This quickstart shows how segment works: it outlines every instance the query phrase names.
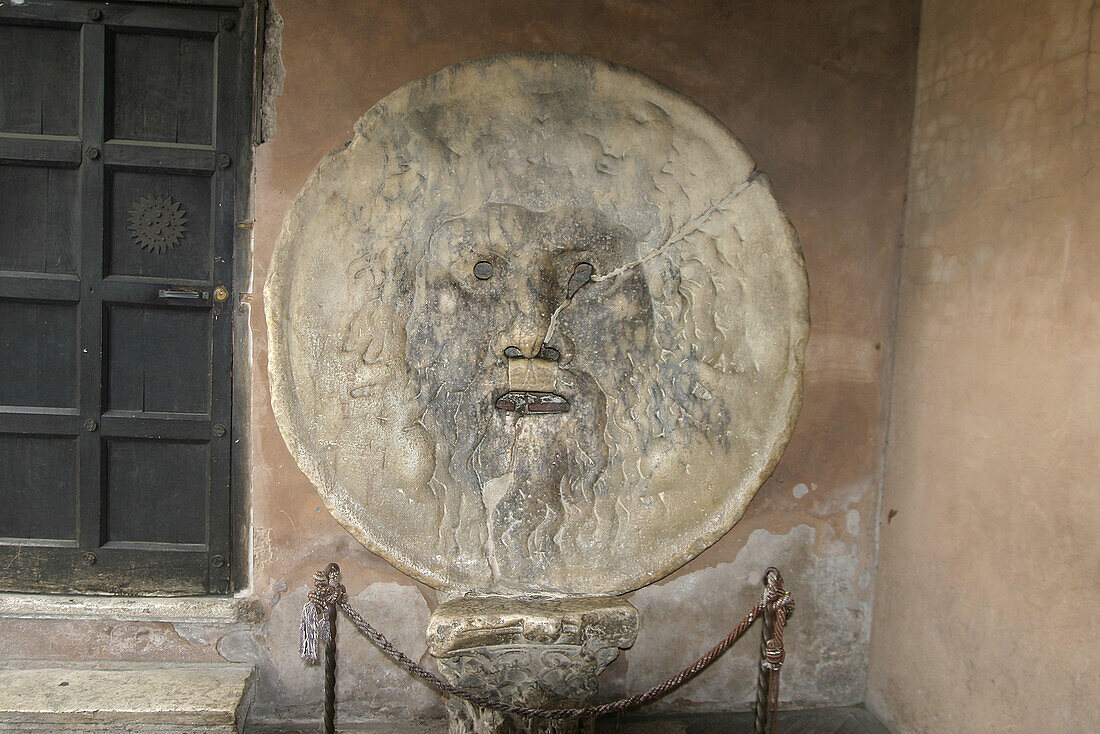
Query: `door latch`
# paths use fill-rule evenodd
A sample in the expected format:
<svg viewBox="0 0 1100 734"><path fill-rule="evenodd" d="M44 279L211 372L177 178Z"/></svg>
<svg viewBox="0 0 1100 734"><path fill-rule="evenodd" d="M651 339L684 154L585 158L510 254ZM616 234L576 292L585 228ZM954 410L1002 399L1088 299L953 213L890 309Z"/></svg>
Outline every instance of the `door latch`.
<svg viewBox="0 0 1100 734"><path fill-rule="evenodd" d="M209 292L203 292L188 290L182 290L160 289L158 292L158 298L179 299L201 299L205 300L209 299Z"/></svg>

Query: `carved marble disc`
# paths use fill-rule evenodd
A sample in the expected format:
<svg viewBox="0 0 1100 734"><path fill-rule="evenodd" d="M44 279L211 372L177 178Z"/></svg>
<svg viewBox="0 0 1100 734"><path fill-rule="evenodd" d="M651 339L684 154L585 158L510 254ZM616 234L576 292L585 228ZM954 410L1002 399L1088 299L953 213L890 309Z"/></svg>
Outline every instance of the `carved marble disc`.
<svg viewBox="0 0 1100 734"><path fill-rule="evenodd" d="M280 234L266 290L273 406L288 446L336 518L362 543L404 571L437 588L502 593L607 594L632 590L660 578L702 551L732 526L779 459L798 411L808 322L806 277L795 233L747 151L719 122L692 102L639 74L593 58L551 54L518 54L484 58L453 66L396 90L361 117L349 146L322 159L295 201Z"/></svg>

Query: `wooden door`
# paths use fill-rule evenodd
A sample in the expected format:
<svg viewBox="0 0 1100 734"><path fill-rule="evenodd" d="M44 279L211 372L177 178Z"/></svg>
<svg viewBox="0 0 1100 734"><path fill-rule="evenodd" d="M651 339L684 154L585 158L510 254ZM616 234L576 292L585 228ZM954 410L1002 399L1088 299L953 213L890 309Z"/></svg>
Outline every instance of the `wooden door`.
<svg viewBox="0 0 1100 734"><path fill-rule="evenodd" d="M0 587L18 590L172 594L230 592L231 534L230 512L232 283L235 141L239 139L238 95L244 93L238 51L240 19L236 10L111 3L29 2L0 9Z"/></svg>

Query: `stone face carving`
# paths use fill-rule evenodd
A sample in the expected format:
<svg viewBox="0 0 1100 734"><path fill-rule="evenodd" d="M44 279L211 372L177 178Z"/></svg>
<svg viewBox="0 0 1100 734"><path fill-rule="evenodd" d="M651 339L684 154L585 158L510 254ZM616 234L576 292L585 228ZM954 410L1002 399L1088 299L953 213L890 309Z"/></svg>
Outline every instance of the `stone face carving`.
<svg viewBox="0 0 1100 734"><path fill-rule="evenodd" d="M273 405L287 444L334 514L361 542L410 574L439 589L499 593L609 594L625 592L660 578L704 549L731 527L780 457L800 403L802 361L808 327L806 279L795 234L748 154L723 126L691 102L639 74L588 57L516 54L459 64L397 90L364 115L349 146L323 159L293 204L277 245L266 292Z"/></svg>

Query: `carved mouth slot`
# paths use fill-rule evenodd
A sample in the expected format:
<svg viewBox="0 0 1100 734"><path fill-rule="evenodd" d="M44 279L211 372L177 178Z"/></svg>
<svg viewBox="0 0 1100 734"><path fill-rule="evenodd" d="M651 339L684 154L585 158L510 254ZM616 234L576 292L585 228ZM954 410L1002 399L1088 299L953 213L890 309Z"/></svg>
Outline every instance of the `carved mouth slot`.
<svg viewBox="0 0 1100 734"><path fill-rule="evenodd" d="M501 395L495 402L495 408L516 413L520 415L564 413L569 410L569 401L563 396L550 392L522 390L514 390Z"/></svg>

